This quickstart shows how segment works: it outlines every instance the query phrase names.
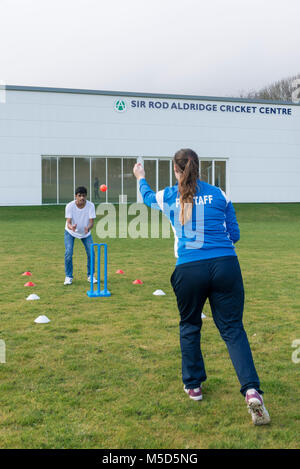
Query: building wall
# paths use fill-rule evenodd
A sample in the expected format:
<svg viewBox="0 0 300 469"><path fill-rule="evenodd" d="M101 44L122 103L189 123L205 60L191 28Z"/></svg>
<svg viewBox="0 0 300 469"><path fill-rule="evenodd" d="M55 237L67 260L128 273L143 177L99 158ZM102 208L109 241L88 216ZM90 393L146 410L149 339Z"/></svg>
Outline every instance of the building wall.
<svg viewBox="0 0 300 469"><path fill-rule="evenodd" d="M128 95L120 98L125 102L126 108L125 112L117 112L115 106L118 95L60 92L7 89L4 103L0 103L0 205L41 204L41 156L59 155L64 156L126 156L171 157L180 148L189 147L194 149L201 158L228 158L230 198L235 202L300 202L300 106L268 103L247 103L258 108L255 113L208 111L170 109L172 103L203 104L219 107L223 105L248 105L244 102L216 99L183 97L143 97ZM290 110L291 115L260 114L260 107L286 108ZM168 109L149 108L150 103L168 103ZM145 108L132 107L132 101L145 101Z"/></svg>

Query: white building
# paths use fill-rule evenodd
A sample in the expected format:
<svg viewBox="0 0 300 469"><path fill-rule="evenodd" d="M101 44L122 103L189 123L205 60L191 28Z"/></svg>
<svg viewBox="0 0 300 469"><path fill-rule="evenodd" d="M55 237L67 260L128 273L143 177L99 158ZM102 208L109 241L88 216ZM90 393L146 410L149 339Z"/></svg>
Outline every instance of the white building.
<svg viewBox="0 0 300 469"><path fill-rule="evenodd" d="M147 179L154 191L173 184L172 158L177 149L190 147L197 152L201 161L201 178L224 189L234 202L300 202L300 106L292 103L285 103L211 97L160 95L33 87L21 86L8 86L0 92L0 205L38 205L46 203L66 203L73 199L75 188L80 185L87 186L89 199L95 201L119 202L119 195L127 195L127 202L137 201L136 181L132 174L133 166L139 156L143 156ZM107 183L108 191L104 194L98 192L98 185Z"/></svg>

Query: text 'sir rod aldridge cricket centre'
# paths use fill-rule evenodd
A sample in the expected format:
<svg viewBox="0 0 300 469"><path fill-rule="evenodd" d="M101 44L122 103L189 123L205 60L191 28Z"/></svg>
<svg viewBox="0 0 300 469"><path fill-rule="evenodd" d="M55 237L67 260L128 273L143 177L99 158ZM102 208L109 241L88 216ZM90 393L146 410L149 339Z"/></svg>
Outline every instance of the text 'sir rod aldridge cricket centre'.
<svg viewBox="0 0 300 469"><path fill-rule="evenodd" d="M79 182L87 188L90 200L95 203L106 202L119 203L120 197L126 196L126 203L140 202L141 198L136 181L132 176L132 166L142 157L145 170L154 190L158 191L175 183L172 167L172 157L177 149L184 146L193 148L199 156L201 177L205 181L222 189L235 202L300 202L299 182L300 160L299 154L300 138L300 105L296 102L283 102L183 95L168 95L59 88L54 88L6 85L4 98L0 103L1 134L0 157L1 166L0 205L24 205L65 204L71 200Z"/></svg>

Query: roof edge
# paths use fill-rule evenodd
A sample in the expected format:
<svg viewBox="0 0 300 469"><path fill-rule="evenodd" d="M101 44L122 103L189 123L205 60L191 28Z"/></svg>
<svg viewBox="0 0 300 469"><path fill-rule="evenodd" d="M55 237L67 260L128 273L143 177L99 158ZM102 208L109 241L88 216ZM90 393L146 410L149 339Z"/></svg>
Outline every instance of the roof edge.
<svg viewBox="0 0 300 469"><path fill-rule="evenodd" d="M229 97L203 96L194 95L172 94L153 93L143 92L135 92L115 91L103 90L81 89L67 88L45 87L34 86L6 85L4 87L5 90L19 91L42 92L64 93L77 94L84 94L97 95L112 96L135 97L155 98L176 99L202 100L209 101L243 102L246 103L260 103L295 106L299 106L300 104L290 101L277 101L258 99L237 98Z"/></svg>

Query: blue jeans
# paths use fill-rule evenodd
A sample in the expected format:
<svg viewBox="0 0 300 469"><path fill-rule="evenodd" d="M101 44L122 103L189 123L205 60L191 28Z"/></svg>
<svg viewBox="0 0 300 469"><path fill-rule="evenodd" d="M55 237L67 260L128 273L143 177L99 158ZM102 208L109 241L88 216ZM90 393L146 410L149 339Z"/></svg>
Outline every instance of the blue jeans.
<svg viewBox="0 0 300 469"><path fill-rule="evenodd" d="M65 247L65 275L68 277L73 278L73 254L74 242L75 238L65 229L64 239ZM89 276L91 275L90 254L91 250L91 246L93 243L92 234L85 238L80 238L85 248L87 256L87 275Z"/></svg>
<svg viewBox="0 0 300 469"><path fill-rule="evenodd" d="M226 256L177 265L170 280L176 296L181 319L180 324L180 341L182 356L182 378L186 388L198 388L206 379L206 375L203 358L200 347L201 329L202 324L201 313L206 300L209 300L214 321L226 345L241 386L240 391L244 396L248 389L254 388L261 394L259 379L254 364L250 347L242 321L244 301L244 291L242 277L238 260L236 256Z"/></svg>

